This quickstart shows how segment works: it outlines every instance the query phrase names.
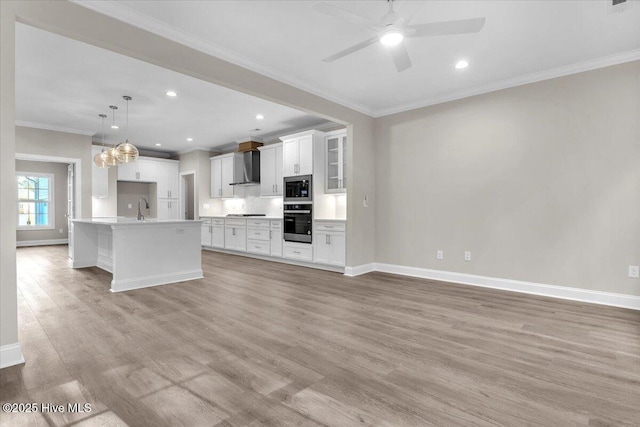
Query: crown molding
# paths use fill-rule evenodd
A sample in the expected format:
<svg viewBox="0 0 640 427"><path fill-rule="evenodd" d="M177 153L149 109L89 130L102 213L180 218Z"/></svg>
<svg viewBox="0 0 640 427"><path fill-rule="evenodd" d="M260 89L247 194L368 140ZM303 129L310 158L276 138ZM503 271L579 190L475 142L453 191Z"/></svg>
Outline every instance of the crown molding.
<svg viewBox="0 0 640 427"><path fill-rule="evenodd" d="M71 2L81 6L165 38L257 73L272 79L296 88L372 117L373 111L365 106L337 96L325 93L291 76L284 76L278 72L255 62L249 58L195 35L190 34L167 23L156 19L128 7L123 2L99 1L69 0Z"/></svg>
<svg viewBox="0 0 640 427"><path fill-rule="evenodd" d="M478 95L537 82L584 72L615 65L640 60L640 49L634 50L563 66L534 73L479 86L441 97L428 99L385 109L377 110L373 112L373 117L376 118L408 111Z"/></svg>
<svg viewBox="0 0 640 427"><path fill-rule="evenodd" d="M95 132L65 127L52 125L43 123L34 122L19 120L15 120L15 126L18 126L32 128L46 130L60 132L75 134L86 136L94 136Z"/></svg>

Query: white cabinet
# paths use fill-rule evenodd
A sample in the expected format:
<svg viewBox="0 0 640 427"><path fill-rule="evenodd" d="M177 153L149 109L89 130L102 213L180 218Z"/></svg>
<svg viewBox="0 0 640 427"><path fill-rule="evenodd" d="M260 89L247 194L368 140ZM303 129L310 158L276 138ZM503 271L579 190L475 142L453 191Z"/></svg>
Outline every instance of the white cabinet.
<svg viewBox="0 0 640 427"><path fill-rule="evenodd" d="M263 219L249 219L247 222L247 252L270 256L270 225L269 220Z"/></svg>
<svg viewBox="0 0 640 427"><path fill-rule="evenodd" d="M118 165L118 180L121 181L157 182L159 173L158 161L139 157L137 160L131 163Z"/></svg>
<svg viewBox="0 0 640 427"><path fill-rule="evenodd" d="M293 242L283 241L283 257L287 259L309 262L313 262L313 248L311 244Z"/></svg>
<svg viewBox="0 0 640 427"><path fill-rule="evenodd" d="M344 266L346 259L346 226L344 222L328 222L316 221L314 227L314 262L322 264L338 266Z"/></svg>
<svg viewBox="0 0 640 427"><path fill-rule="evenodd" d="M179 197L179 162L175 161L159 161L157 164L157 198L178 199Z"/></svg>
<svg viewBox="0 0 640 427"><path fill-rule="evenodd" d="M283 257L283 243L282 220L271 220L270 223L270 255L274 257Z"/></svg>
<svg viewBox="0 0 640 427"><path fill-rule="evenodd" d="M347 137L346 130L340 130L326 134L325 139L325 189L327 193L335 193L346 192L346 155Z"/></svg>
<svg viewBox="0 0 640 427"><path fill-rule="evenodd" d="M210 219L206 219L202 226L201 238L201 242L203 246L215 248L224 248L224 236L225 232L224 225L224 219L208 218Z"/></svg>
<svg viewBox="0 0 640 427"><path fill-rule="evenodd" d="M224 248L226 249L244 252L247 252L247 235L246 220L234 219L230 220L225 220Z"/></svg>
<svg viewBox="0 0 640 427"><path fill-rule="evenodd" d="M315 143L321 143L324 133L316 131L309 131L280 138L283 142L283 164L284 176L308 175L313 173L313 151Z"/></svg>
<svg viewBox="0 0 640 427"><path fill-rule="evenodd" d="M157 218L165 220L168 219L175 220L180 219L179 208L179 201L176 199L157 199Z"/></svg>
<svg viewBox="0 0 640 427"><path fill-rule="evenodd" d="M236 179L237 169L236 164L243 161L239 153L231 153L229 154L223 155L210 158L211 164L211 198L220 198L233 197L234 193L233 188L230 184L241 180L240 178ZM241 167L239 172L242 172Z"/></svg>
<svg viewBox="0 0 640 427"><path fill-rule="evenodd" d="M100 168L96 166L94 162L92 162L92 198L108 198L108 168ZM102 147L92 146L92 158L98 154L102 152Z"/></svg>
<svg viewBox="0 0 640 427"><path fill-rule="evenodd" d="M201 245L207 247L211 247L212 243L212 237L211 222L210 220L206 220L202 223L201 230Z"/></svg>
<svg viewBox="0 0 640 427"><path fill-rule="evenodd" d="M260 153L260 164L261 196L283 196L283 144L279 143L266 146L259 147Z"/></svg>

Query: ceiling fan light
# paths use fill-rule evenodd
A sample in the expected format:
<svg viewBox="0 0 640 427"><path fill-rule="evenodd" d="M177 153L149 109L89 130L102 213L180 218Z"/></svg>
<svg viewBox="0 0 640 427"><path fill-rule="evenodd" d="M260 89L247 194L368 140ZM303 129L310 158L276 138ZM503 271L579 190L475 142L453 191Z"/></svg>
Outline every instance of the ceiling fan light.
<svg viewBox="0 0 640 427"><path fill-rule="evenodd" d="M127 140L120 144L115 148L117 160L122 163L130 163L135 161L139 157L139 152L137 148Z"/></svg>
<svg viewBox="0 0 640 427"><path fill-rule="evenodd" d="M396 28L392 28L382 33L380 37L380 41L383 45L388 46L395 46L402 42L404 36L401 31Z"/></svg>

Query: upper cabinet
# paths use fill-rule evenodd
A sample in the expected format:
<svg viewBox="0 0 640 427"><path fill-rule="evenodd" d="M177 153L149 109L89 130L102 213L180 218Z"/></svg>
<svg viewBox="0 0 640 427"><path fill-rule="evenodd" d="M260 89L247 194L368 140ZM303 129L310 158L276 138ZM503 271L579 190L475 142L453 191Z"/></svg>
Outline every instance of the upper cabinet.
<svg viewBox="0 0 640 427"><path fill-rule="evenodd" d="M317 131L308 131L279 138L283 141L283 162L284 176L308 175L313 174L313 153L314 143L325 134Z"/></svg>
<svg viewBox="0 0 640 427"><path fill-rule="evenodd" d="M108 168L99 168L92 161L92 198L108 198ZM102 147L92 146L92 158L102 151Z"/></svg>
<svg viewBox="0 0 640 427"><path fill-rule="evenodd" d="M240 153L232 153L210 158L211 164L211 198L225 198L234 196L234 188L229 184L236 182L241 181L241 177L236 180L236 163L241 163L237 166L241 168L238 172L242 172L241 167L242 158Z"/></svg>
<svg viewBox="0 0 640 427"><path fill-rule="evenodd" d="M158 162L157 167L158 176L157 183L157 198L174 199L179 198L179 162L175 161L164 161L162 162Z"/></svg>
<svg viewBox="0 0 640 427"><path fill-rule="evenodd" d="M347 138L346 129L327 133L325 137L325 189L327 193L335 193L346 192L346 156Z"/></svg>
<svg viewBox="0 0 640 427"><path fill-rule="evenodd" d="M157 182L162 174L161 169L163 169L162 163L168 161L156 159L139 157L136 161L130 163L118 165L118 181L125 181ZM175 163L180 163L176 161Z"/></svg>
<svg viewBox="0 0 640 427"><path fill-rule="evenodd" d="M270 145L259 147L260 153L260 180L261 196L283 196L283 143L278 143Z"/></svg>

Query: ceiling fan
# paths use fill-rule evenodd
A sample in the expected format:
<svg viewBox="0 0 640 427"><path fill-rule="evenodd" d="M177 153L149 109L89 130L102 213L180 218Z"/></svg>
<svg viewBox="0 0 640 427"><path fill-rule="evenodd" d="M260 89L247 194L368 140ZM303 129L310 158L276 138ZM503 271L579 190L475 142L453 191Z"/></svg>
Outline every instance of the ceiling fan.
<svg viewBox="0 0 640 427"><path fill-rule="evenodd" d="M405 18L394 11L393 0L387 0L389 4L389 11L381 19L379 23L375 23L364 17L326 2L321 2L314 4L313 9L321 13L344 20L352 24L367 27L374 31L376 35L364 41L323 59L323 62L332 62L374 44L378 41L388 47L398 72L403 71L411 67L412 63L407 50L402 41L406 38L428 37L446 35L477 33L484 27L485 17L471 19L437 22L413 25L409 25L413 16ZM418 4L420 3L406 1L406 3Z"/></svg>

